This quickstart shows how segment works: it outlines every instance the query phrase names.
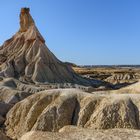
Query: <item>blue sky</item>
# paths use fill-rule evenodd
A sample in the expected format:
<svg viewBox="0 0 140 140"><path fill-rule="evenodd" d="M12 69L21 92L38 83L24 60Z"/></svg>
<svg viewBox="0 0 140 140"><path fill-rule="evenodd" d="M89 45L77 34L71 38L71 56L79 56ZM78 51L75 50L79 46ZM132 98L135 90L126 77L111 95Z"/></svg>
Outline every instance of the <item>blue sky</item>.
<svg viewBox="0 0 140 140"><path fill-rule="evenodd" d="M49 48L60 60L65 61L69 61L80 65L87 64L97 65L98 64L140 64L140 0L11 0L0 0L0 44L2 45L5 40L11 37L14 33L18 31L19 27L19 13L21 7L30 7L32 16L34 19L38 28L45 39L46 43Z"/></svg>

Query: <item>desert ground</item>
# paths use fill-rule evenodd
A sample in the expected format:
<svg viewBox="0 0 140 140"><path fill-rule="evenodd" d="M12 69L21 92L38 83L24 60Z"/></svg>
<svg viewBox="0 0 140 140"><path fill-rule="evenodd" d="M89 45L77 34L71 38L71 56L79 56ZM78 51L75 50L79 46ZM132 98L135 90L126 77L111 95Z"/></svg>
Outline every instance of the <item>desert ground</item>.
<svg viewBox="0 0 140 140"><path fill-rule="evenodd" d="M140 140L140 115L139 117L140 110L140 66L80 66L70 63L60 61L48 48L43 37L37 28L35 22L30 14L30 8L22 8L20 14L20 28L14 36L6 41L0 48L0 140Z"/></svg>

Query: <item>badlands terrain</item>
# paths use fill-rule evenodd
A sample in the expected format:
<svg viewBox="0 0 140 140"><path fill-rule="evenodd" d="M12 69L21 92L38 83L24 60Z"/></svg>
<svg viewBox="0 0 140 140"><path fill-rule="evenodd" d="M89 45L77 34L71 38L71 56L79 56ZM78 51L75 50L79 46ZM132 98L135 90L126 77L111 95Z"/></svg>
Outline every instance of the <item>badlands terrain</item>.
<svg viewBox="0 0 140 140"><path fill-rule="evenodd" d="M0 140L140 140L140 118L139 114L140 110L140 67L117 67L113 66L105 67L81 67L73 64L60 61L47 47L44 39L37 28L28 8L22 8L20 14L20 28L16 34L5 42L0 48Z"/></svg>

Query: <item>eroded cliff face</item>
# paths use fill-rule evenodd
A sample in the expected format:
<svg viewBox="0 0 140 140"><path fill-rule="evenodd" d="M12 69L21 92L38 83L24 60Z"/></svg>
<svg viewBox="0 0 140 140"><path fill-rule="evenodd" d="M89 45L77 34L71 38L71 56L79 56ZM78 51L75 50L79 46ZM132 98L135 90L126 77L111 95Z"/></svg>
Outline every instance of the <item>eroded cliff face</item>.
<svg viewBox="0 0 140 140"><path fill-rule="evenodd" d="M12 77L22 80L20 81L24 81L36 83L66 83L73 83L86 84L90 84L90 82L89 81L82 78L76 74L74 72L70 67L56 58L53 53L49 50L45 44L45 40L44 39L38 30L33 19L30 14L30 9L28 8L23 8L21 9L20 18L20 28L18 32L10 39L5 42L0 49L0 67L1 73L0 71L0 76L7 77Z"/></svg>
<svg viewBox="0 0 140 140"><path fill-rule="evenodd" d="M80 127L94 129L94 130L99 129L109 129L120 128L139 129L140 127L139 113L140 109L140 95L126 95L128 94L120 95L115 94L109 95L99 95L101 94L92 95L82 91L74 89L60 89L56 90L52 90L44 91L35 94L29 97L18 103L8 112L7 117L6 123L7 135L13 138L19 138L27 132L32 131L45 131L56 132L63 127L67 125L74 125Z"/></svg>

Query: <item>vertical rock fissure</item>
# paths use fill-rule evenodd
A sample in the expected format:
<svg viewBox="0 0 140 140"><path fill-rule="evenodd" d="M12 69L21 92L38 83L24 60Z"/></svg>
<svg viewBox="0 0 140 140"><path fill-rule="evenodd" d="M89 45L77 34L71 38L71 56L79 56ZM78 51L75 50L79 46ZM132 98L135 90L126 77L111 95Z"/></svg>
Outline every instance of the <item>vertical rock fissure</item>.
<svg viewBox="0 0 140 140"><path fill-rule="evenodd" d="M80 105L77 99L76 100L75 107L73 111L71 122L71 125L77 125L78 120L79 116L80 109Z"/></svg>

